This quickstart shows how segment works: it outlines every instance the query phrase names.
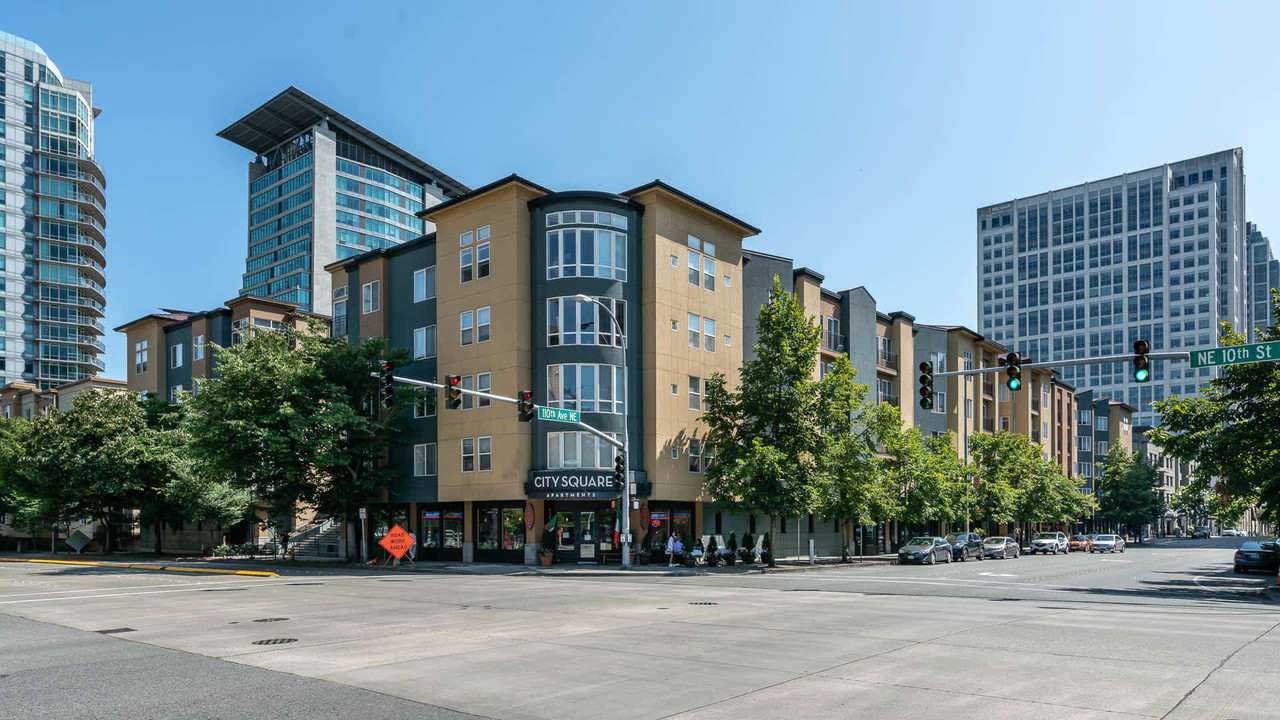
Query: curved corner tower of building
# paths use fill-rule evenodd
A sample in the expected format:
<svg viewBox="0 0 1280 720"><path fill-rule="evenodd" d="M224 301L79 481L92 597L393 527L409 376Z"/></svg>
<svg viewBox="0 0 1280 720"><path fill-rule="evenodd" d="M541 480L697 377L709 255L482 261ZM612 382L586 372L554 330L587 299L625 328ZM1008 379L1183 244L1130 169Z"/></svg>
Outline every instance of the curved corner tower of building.
<svg viewBox="0 0 1280 720"><path fill-rule="evenodd" d="M0 30L0 106L0 189L0 299L0 385L26 381L43 389L95 376L104 369L102 336L105 301L105 178L94 155L94 120L101 110L93 106L91 84L65 78L39 45Z"/></svg>

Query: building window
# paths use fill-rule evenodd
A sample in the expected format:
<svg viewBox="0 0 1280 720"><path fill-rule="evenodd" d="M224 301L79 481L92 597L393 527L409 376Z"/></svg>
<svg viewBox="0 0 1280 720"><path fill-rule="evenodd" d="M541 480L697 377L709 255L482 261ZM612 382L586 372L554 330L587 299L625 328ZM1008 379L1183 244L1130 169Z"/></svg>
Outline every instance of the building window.
<svg viewBox="0 0 1280 720"><path fill-rule="evenodd" d="M477 342L487 342L490 338L490 307L484 307L477 310Z"/></svg>
<svg viewBox="0 0 1280 720"><path fill-rule="evenodd" d="M970 420L973 419L973 398L965 398L965 417Z"/></svg>
<svg viewBox="0 0 1280 720"><path fill-rule="evenodd" d="M477 245L476 252L476 275L477 279L482 279L490 276L490 243L485 242Z"/></svg>
<svg viewBox="0 0 1280 720"><path fill-rule="evenodd" d="M1093 442L1092 436L1082 435L1077 437L1078 446L1078 450L1085 452L1092 452Z"/></svg>
<svg viewBox="0 0 1280 720"><path fill-rule="evenodd" d="M940 391L936 393L936 401L931 411L936 414L944 414L947 410L947 393L944 391Z"/></svg>
<svg viewBox="0 0 1280 720"><path fill-rule="evenodd" d="M715 246L692 235L687 235L688 248L688 277L689 283L696 286L701 285L704 289L714 292L716 287Z"/></svg>
<svg viewBox="0 0 1280 720"><path fill-rule="evenodd" d="M431 266L426 268L415 271L413 275L413 302L420 302L436 297L436 287L435 266Z"/></svg>
<svg viewBox="0 0 1280 720"><path fill-rule="evenodd" d="M475 405L476 396L466 393L464 393L461 399L461 410L467 410L474 409ZM460 383L463 390L475 390L475 375L467 375L461 377Z"/></svg>
<svg viewBox="0 0 1280 720"><path fill-rule="evenodd" d="M599 277L627 281L627 240L625 232L598 229L576 228L547 231L547 279L577 277ZM574 213L558 213L563 217ZM590 214L581 211L577 215Z"/></svg>
<svg viewBox="0 0 1280 720"><path fill-rule="evenodd" d="M149 340L144 340L135 343L135 374L139 374L146 373L149 368L148 356L149 352L148 347Z"/></svg>
<svg viewBox="0 0 1280 720"><path fill-rule="evenodd" d="M184 354L184 346L182 343L178 343L170 346L170 368L178 368L183 366L184 362L183 356Z"/></svg>
<svg viewBox="0 0 1280 720"><path fill-rule="evenodd" d="M477 438L479 471L488 471L492 470L492 439L489 435Z"/></svg>
<svg viewBox="0 0 1280 720"><path fill-rule="evenodd" d="M461 468L462 472L474 472L476 459L475 446L475 438L461 438Z"/></svg>
<svg viewBox="0 0 1280 720"><path fill-rule="evenodd" d="M205 344L203 335L197 335L193 341L193 348L192 359L196 361L203 359L205 354Z"/></svg>
<svg viewBox="0 0 1280 720"><path fill-rule="evenodd" d="M491 374L487 372L477 374L477 385L476 390L487 393L491 393ZM486 397L477 397L477 407L483 408L491 406L491 399Z"/></svg>
<svg viewBox="0 0 1280 720"><path fill-rule="evenodd" d="M169 396L168 398L170 403L176 403L180 402L180 394L183 390L183 385L174 385L169 388Z"/></svg>
<svg viewBox="0 0 1280 720"><path fill-rule="evenodd" d="M695 376L688 376L688 386L689 392L688 409L702 412L705 408L705 392L706 380Z"/></svg>
<svg viewBox="0 0 1280 720"><path fill-rule="evenodd" d="M605 297L595 298L613 312L622 327L615 327L611 318L594 303L580 303L573 297L548 298L547 305L547 346L572 345L600 345L621 347L625 333L626 313L626 301Z"/></svg>
<svg viewBox="0 0 1280 720"><path fill-rule="evenodd" d="M1109 442L1104 440L1099 440L1096 444L1096 448L1095 453L1099 455L1106 455L1109 449Z"/></svg>
<svg viewBox="0 0 1280 720"><path fill-rule="evenodd" d="M437 443L414 444L413 455L413 472L415 477L433 476L437 475Z"/></svg>
<svg viewBox="0 0 1280 720"><path fill-rule="evenodd" d="M709 352L716 352L716 323L714 319L702 317L692 313L688 313L687 321L689 330L688 341L691 348L703 349Z"/></svg>
<svg viewBox="0 0 1280 720"><path fill-rule="evenodd" d="M690 439L688 442L687 456L688 460L688 468L690 472L697 473L701 471L701 453L702 441L695 439Z"/></svg>
<svg viewBox="0 0 1280 720"><path fill-rule="evenodd" d="M429 417L434 417L436 414L436 390L421 388L417 392L414 401L414 419L421 419Z"/></svg>
<svg viewBox="0 0 1280 720"><path fill-rule="evenodd" d="M1109 416L1099 415L1097 418L1096 428L1100 431L1107 431L1109 424Z"/></svg>
<svg viewBox="0 0 1280 720"><path fill-rule="evenodd" d="M469 311L460 312L460 346L467 346L474 343L474 311Z"/></svg>
<svg viewBox="0 0 1280 720"><path fill-rule="evenodd" d="M547 434L548 469L598 468L612 468L615 451L613 446L586 432L552 432ZM618 433L609 433L610 437L620 440L622 436Z"/></svg>
<svg viewBox="0 0 1280 720"><path fill-rule="evenodd" d="M362 286L362 315L380 311L380 281L373 281Z"/></svg>
<svg viewBox="0 0 1280 720"><path fill-rule="evenodd" d="M624 411L625 379L621 367L607 364L564 364L547 366L548 406L582 411L619 414Z"/></svg>
<svg viewBox="0 0 1280 720"><path fill-rule="evenodd" d="M1090 425L1092 422L1092 410L1080 410L1078 414L1079 416L1079 424L1084 425Z"/></svg>
<svg viewBox="0 0 1280 720"><path fill-rule="evenodd" d="M472 281L474 276L474 253L472 248L466 247L461 250L459 255L460 277L460 283L464 284ZM463 237L469 237L472 233L465 233Z"/></svg>
<svg viewBox="0 0 1280 720"><path fill-rule="evenodd" d="M421 328L416 328L413 332L413 351L415 359L420 359L434 357L436 356L436 326L432 325Z"/></svg>

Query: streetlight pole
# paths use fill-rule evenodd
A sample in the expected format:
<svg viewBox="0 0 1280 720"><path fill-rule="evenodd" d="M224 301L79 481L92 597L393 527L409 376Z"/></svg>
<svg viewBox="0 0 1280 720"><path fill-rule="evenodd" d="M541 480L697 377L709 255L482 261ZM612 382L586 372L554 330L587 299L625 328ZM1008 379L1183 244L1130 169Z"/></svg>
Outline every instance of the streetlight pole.
<svg viewBox="0 0 1280 720"><path fill-rule="evenodd" d="M574 297L579 304L592 303L609 316L616 331L621 331L622 370L624 379L623 396L623 425L622 452L624 464L621 503L621 513L622 565L623 569L631 569L631 536L630 513L631 509L630 488L629 416L631 408L629 394L631 382L627 368L627 346L625 329L611 309L599 300L580 293Z"/></svg>

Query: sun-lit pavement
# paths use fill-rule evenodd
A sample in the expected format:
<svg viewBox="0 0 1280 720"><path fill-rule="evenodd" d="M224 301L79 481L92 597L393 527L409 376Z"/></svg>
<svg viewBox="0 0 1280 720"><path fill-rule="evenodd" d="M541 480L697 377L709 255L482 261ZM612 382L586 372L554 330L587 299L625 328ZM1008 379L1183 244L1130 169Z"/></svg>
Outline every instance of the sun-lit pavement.
<svg viewBox="0 0 1280 720"><path fill-rule="evenodd" d="M105 568L0 563L0 717L459 717L455 712L498 718L648 718L865 717L1026 718L1171 717L1274 718L1280 699L1280 606L1269 597L1274 578L1233 575L1230 565L1234 540L1157 542L1114 555L1039 556L922 567L881 566L799 573L665 577L499 575L285 567L280 578L172 575Z"/></svg>

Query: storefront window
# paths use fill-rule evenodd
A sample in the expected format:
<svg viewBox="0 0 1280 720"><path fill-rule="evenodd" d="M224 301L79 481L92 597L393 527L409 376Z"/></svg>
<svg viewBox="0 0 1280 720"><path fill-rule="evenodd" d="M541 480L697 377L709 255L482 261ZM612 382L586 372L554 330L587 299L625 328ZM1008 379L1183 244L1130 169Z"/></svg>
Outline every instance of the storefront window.
<svg viewBox="0 0 1280 720"><path fill-rule="evenodd" d="M524 508L490 508L479 508L477 520L477 550L522 550L524 546Z"/></svg>
<svg viewBox="0 0 1280 720"><path fill-rule="evenodd" d="M502 546L504 550L523 550L525 541L524 508L506 508L502 510L503 526Z"/></svg>
<svg viewBox="0 0 1280 720"><path fill-rule="evenodd" d="M479 510L477 533L477 549L484 550L496 550L499 546L499 534L498 521L500 512L498 508L484 508Z"/></svg>
<svg viewBox="0 0 1280 720"><path fill-rule="evenodd" d="M428 548L432 549L441 547L443 539L442 534L441 512L437 510L433 511L424 511L422 514L422 532L419 539L423 548Z"/></svg>
<svg viewBox="0 0 1280 720"><path fill-rule="evenodd" d="M558 512L554 519L553 530L557 539L557 550L566 551L576 550L576 536L577 520L576 513L570 512Z"/></svg>
<svg viewBox="0 0 1280 720"><path fill-rule="evenodd" d="M445 548L454 548L458 549L462 548L463 542L463 515L461 510L455 510L451 511L446 511L444 515L444 528L443 539Z"/></svg>

